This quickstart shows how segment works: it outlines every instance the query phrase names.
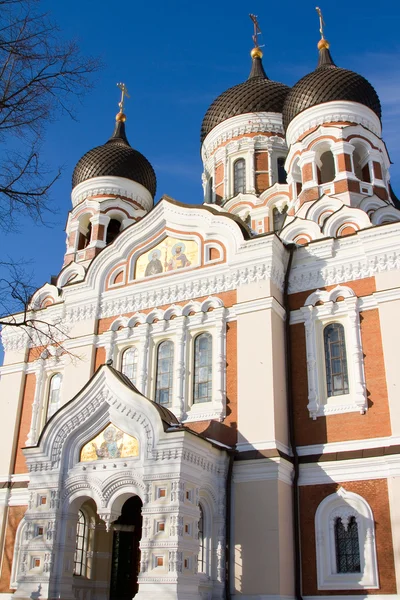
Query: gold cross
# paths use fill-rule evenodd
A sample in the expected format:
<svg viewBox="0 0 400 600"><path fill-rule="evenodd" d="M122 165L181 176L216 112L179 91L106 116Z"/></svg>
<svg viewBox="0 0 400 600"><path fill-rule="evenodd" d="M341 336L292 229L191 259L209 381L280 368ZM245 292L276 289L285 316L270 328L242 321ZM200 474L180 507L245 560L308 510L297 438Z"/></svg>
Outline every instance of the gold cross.
<svg viewBox="0 0 400 600"><path fill-rule="evenodd" d="M325 24L325 22L324 22L321 9L318 7L316 7L316 10L319 16L320 25L320 29L321 39L325 39L324 36L324 32L323 28Z"/></svg>
<svg viewBox="0 0 400 600"><path fill-rule="evenodd" d="M254 26L254 33L252 37L254 44L254 45L257 49L258 45L258 37L262 32L259 26L258 19L257 21L257 16L253 14L249 14L250 17L253 22Z"/></svg>
<svg viewBox="0 0 400 600"><path fill-rule="evenodd" d="M121 90L121 100L118 105L120 109L120 111L122 114L124 110L124 106L125 98L130 98L130 96L128 93L126 85L123 83L117 83L117 87Z"/></svg>

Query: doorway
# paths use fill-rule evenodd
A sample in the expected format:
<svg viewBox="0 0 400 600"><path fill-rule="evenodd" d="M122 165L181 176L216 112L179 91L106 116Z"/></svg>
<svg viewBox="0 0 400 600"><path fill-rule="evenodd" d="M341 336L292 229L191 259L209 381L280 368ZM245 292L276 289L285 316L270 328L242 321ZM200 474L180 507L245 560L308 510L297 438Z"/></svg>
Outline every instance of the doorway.
<svg viewBox="0 0 400 600"><path fill-rule="evenodd" d="M110 590L110 600L131 600L137 593L139 588L138 583L138 578L140 567L140 550L139 545L142 533L142 513L141 515L142 502L138 496L133 496L124 503L120 517L113 524L113 539L112 560Z"/></svg>

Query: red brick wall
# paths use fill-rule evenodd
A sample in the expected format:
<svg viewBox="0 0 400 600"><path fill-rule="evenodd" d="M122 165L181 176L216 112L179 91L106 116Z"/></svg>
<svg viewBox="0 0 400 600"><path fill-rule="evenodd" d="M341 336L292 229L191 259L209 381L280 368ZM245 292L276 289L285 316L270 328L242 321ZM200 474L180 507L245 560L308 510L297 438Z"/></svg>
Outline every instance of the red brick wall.
<svg viewBox="0 0 400 600"><path fill-rule="evenodd" d="M344 483L343 486L346 490L360 495L368 502L374 515L375 525L376 543L380 588L376 590L369 589L367 594L397 594L390 517L390 509L388 496L387 481L384 479ZM315 538L315 527L314 522L316 510L323 499L337 490L340 485L334 483L330 484L300 487L300 524L302 567L302 591L304 595L365 595L365 590L346 590L318 591L317 586Z"/></svg>
<svg viewBox="0 0 400 600"><path fill-rule="evenodd" d="M306 353L305 328L303 323L297 324L291 326L292 389L295 420L295 429L297 445L307 445L387 436L391 435L391 428L382 344L378 308L360 313L361 325L361 332L368 403L368 411L363 415L355 412L319 417L315 420L310 419L307 407L308 401L308 391Z"/></svg>
<svg viewBox="0 0 400 600"><path fill-rule="evenodd" d="M341 284L352 289L358 297L370 295L376 291L376 286L375 277L370 277L364 279L345 282ZM303 306L309 295L316 291L316 288L292 294L289 297L289 304L290 310L296 310ZM337 284L319 288L317 289L329 291L335 288Z"/></svg>
<svg viewBox="0 0 400 600"><path fill-rule="evenodd" d="M229 307L233 306L236 302L236 290L231 291L212 295L219 298L223 301L225 307ZM102 319L98 320L98 329L97 333L100 335L109 329L111 325L116 318L116 314L115 316ZM191 299L194 301L201 302L205 300L208 296L202 296L204 297L195 298ZM188 300L173 303L176 305L183 306L187 304ZM147 314L155 309L152 307L141 311L142 313ZM165 310L172 305L168 304L157 307L161 310ZM123 316L128 318L134 314L133 312L119 316Z"/></svg>
<svg viewBox="0 0 400 600"><path fill-rule="evenodd" d="M34 399L36 384L36 374L27 374L25 380L25 384L24 388L22 409L18 436L16 456L14 468L14 473L27 473L27 468L25 458L22 452L22 448L25 447L26 440L31 426L32 414L32 406Z"/></svg>
<svg viewBox="0 0 400 600"><path fill-rule="evenodd" d="M205 437L209 437L228 445L234 445L237 440L237 323L234 321L227 324L227 335L226 339L227 349L227 365L226 376L227 396L226 400L227 408L227 416L221 424L217 421L203 421L190 423L186 425L189 429L201 434Z"/></svg>
<svg viewBox="0 0 400 600"><path fill-rule="evenodd" d="M10 589L10 580L16 533L18 526L24 515L27 509L27 506L13 506L8 508L8 514L5 541L1 568L0 585L0 593L8 593L16 591Z"/></svg>

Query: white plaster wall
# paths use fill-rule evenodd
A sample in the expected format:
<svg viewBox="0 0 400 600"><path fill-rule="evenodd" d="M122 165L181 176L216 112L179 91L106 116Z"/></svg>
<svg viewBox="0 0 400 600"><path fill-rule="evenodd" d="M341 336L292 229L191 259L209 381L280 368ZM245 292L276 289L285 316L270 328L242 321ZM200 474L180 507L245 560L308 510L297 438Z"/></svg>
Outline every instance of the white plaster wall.
<svg viewBox="0 0 400 600"><path fill-rule="evenodd" d="M281 594L281 573L282 563L280 543L280 532L278 480L257 481L234 484L234 505L235 509L232 544L234 551L233 572L234 594L249 596L253 594L261 597ZM288 570L285 566L284 573Z"/></svg>
<svg viewBox="0 0 400 600"><path fill-rule="evenodd" d="M273 350L272 339L272 310L268 309L246 314L239 315L237 319L238 335L238 443L257 443L265 441L269 443L275 441L273 364L272 355Z"/></svg>
<svg viewBox="0 0 400 600"><path fill-rule="evenodd" d="M293 529L293 500L292 487L282 481L278 481L278 496L279 518L279 545L280 567L280 594L284 596L293 596L295 584L294 577L294 559L295 555Z"/></svg>
<svg viewBox="0 0 400 600"><path fill-rule="evenodd" d="M68 357L64 368L61 392L61 404L64 404L73 398L84 386L92 375L92 369L94 358L95 348L93 344L74 347L71 351L75 356Z"/></svg>
<svg viewBox="0 0 400 600"><path fill-rule="evenodd" d="M286 379L285 327L285 323L279 315L274 311L272 311L272 346L273 352L272 356L273 364L273 384L274 406L275 433L276 439L284 445L289 446L288 420L287 416Z"/></svg>
<svg viewBox="0 0 400 600"><path fill-rule="evenodd" d="M272 288L276 291L276 286L274 286L270 280L261 280L244 285L237 288L237 303L246 302L263 298L267 298L272 295Z"/></svg>
<svg viewBox="0 0 400 600"><path fill-rule="evenodd" d="M376 273L375 277L376 287L377 291L381 291L389 289L398 288L400 287L400 270L392 270L390 271L385 271Z"/></svg>
<svg viewBox="0 0 400 600"><path fill-rule="evenodd" d="M399 357L397 326L400 312L400 300L390 302L386 302L379 305L379 311L382 341L384 357L391 423L392 431L392 435L396 436L400 436L400 405L399 398L400 380Z"/></svg>
<svg viewBox="0 0 400 600"><path fill-rule="evenodd" d="M7 476L11 471L14 458L14 451L18 433L19 419L19 410L24 388L25 378L23 370L16 372L2 375L0 382L1 427L2 427L0 450L0 476Z"/></svg>

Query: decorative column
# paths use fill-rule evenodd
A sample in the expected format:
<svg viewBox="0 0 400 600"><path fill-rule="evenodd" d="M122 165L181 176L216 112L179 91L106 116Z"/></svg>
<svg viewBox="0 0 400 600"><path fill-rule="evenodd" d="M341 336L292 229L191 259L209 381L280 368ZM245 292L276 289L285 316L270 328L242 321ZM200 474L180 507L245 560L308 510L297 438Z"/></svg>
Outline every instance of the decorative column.
<svg viewBox="0 0 400 600"><path fill-rule="evenodd" d="M104 214L98 213L91 217L90 221L92 225L91 237L89 247L104 248L106 244L106 237L107 227L110 221L110 217Z"/></svg>
<svg viewBox="0 0 400 600"><path fill-rule="evenodd" d="M186 371L186 349L187 335L186 324L187 316L176 317L175 324L176 322L176 353L175 364L176 372L175 376L176 390L175 398L173 398L175 414L180 421L183 417L185 412L185 393Z"/></svg>
<svg viewBox="0 0 400 600"><path fill-rule="evenodd" d="M225 418L226 412L226 329L226 308L222 307L213 310L216 323L216 334L214 342L214 346L215 356L213 360L215 365L214 376L214 389L213 400L220 410L220 417L221 422Z"/></svg>
<svg viewBox="0 0 400 600"><path fill-rule="evenodd" d="M186 482L181 478L163 481L159 478L150 484L152 493L142 507L143 522L142 537L140 544L141 554L140 572L138 580L139 590L135 600L152 600L156 597L169 598L176 600L202 600L198 590L200 580L197 571L197 564L199 544L198 531L199 510L198 505L198 488L192 483Z"/></svg>
<svg viewBox="0 0 400 600"><path fill-rule="evenodd" d="M145 396L147 392L148 380L148 371L149 367L148 363L149 337L149 328L150 326L147 322L138 326L139 331L139 335L140 345L139 351L138 388L140 392Z"/></svg>
<svg viewBox="0 0 400 600"><path fill-rule="evenodd" d="M307 382L308 380L308 404L307 406L311 419L316 420L320 405L318 379L317 360L317 354L315 328L315 310L313 306L309 305L300 309L300 310L304 317L304 321L306 338Z"/></svg>
<svg viewBox="0 0 400 600"><path fill-rule="evenodd" d="M351 348L351 360L347 361L354 366L354 384L355 388L354 399L355 403L360 410L361 415L365 413L367 409L367 400L365 379L360 324L360 320L358 304L358 297L345 298L344 303L347 309L349 322L350 343L348 347Z"/></svg>

